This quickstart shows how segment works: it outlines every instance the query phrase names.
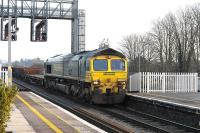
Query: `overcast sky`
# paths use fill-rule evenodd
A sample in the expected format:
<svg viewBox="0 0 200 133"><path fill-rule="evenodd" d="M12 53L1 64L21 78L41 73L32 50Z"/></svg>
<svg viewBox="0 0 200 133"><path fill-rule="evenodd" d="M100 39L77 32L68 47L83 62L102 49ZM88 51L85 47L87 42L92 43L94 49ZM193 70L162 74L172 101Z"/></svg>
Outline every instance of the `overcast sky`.
<svg viewBox="0 0 200 133"><path fill-rule="evenodd" d="M159 18L161 18L169 12L175 12L184 7L188 5L192 5L196 3L200 2L200 0L79 0L79 9L86 9L86 50L90 50L98 48L98 44L105 38L109 38L112 48L119 48L120 42L124 37L133 33L144 33L150 31L152 26L152 22ZM54 55L62 53L70 53L71 49L71 21L63 20L49 20L48 25L48 41L44 43L45 42L36 43L30 42L30 19L18 19L18 24L19 30L18 35L18 39L16 42L12 42L12 61L17 60L38 57L42 59L45 59ZM7 60L7 42L0 41L0 59Z"/></svg>

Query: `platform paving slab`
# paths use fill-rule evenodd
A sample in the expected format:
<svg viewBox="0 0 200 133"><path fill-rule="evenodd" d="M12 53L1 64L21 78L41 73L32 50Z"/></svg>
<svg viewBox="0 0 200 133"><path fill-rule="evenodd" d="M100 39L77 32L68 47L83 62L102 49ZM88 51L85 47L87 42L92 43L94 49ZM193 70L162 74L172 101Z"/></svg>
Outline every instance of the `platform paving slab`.
<svg viewBox="0 0 200 133"><path fill-rule="evenodd" d="M94 126L81 119L62 108L39 96L31 92L20 92L19 95L21 97L27 102L42 115L47 119L57 126L62 132L67 133L91 133L106 132ZM16 107L21 111L23 115L30 124L34 130L35 132L40 133L51 133L53 130L48 126L39 118L27 107L19 100L21 99L16 98L15 102L14 102ZM16 121L18 120L16 119L15 119Z"/></svg>
<svg viewBox="0 0 200 133"><path fill-rule="evenodd" d="M139 97L151 100L159 101L165 103L169 103L179 106L181 106L193 109L200 110L200 93L190 93L184 92L186 93L131 93L127 94L128 96Z"/></svg>
<svg viewBox="0 0 200 133"><path fill-rule="evenodd" d="M32 128L28 122L22 114L20 110L16 108L16 107L13 103L12 107L11 114L9 121L7 123L6 131L12 131L14 133L36 133L33 128Z"/></svg>

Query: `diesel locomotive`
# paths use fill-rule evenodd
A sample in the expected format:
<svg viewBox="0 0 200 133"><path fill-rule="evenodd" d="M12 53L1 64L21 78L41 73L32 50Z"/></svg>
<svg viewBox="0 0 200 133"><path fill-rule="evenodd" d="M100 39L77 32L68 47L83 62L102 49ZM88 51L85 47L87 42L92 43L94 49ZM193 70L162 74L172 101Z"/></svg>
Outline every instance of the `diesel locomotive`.
<svg viewBox="0 0 200 133"><path fill-rule="evenodd" d="M91 51L86 51L75 54L62 55L58 55L50 58L46 60L45 65L45 69L44 80L45 88L51 88L58 89L63 92L69 95L75 96L96 104L118 104L123 102L125 97L127 80L127 61L125 56L121 53L111 48L101 48Z"/></svg>

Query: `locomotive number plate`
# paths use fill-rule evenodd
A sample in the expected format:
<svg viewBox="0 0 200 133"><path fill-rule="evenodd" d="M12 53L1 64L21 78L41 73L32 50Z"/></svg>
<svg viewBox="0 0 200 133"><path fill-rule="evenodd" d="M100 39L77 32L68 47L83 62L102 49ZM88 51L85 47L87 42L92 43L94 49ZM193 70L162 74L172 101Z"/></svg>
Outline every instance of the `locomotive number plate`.
<svg viewBox="0 0 200 133"><path fill-rule="evenodd" d="M115 75L115 72L104 72L104 75Z"/></svg>

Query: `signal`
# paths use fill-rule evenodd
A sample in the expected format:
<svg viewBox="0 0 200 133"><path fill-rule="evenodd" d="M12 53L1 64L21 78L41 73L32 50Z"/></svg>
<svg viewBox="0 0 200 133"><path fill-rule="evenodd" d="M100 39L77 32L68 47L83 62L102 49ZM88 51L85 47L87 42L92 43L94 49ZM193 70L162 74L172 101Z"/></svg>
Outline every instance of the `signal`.
<svg viewBox="0 0 200 133"><path fill-rule="evenodd" d="M8 41L8 18L2 18L1 21L1 40L4 41ZM16 34L19 29L17 26L17 19L16 18L12 18L11 25L11 39L12 41L16 41L17 39L17 34Z"/></svg>
<svg viewBox="0 0 200 133"><path fill-rule="evenodd" d="M47 20L45 19L32 19L31 22L31 41L36 42L42 42L47 41Z"/></svg>

